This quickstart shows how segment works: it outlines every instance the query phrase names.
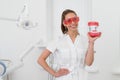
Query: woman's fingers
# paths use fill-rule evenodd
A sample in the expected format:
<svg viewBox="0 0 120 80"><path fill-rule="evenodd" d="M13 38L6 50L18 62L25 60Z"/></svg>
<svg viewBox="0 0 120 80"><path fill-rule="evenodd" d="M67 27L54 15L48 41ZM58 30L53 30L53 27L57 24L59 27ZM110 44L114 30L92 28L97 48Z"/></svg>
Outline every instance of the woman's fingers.
<svg viewBox="0 0 120 80"><path fill-rule="evenodd" d="M64 76L65 75L69 74L70 71L68 69L62 68L57 72L56 73L56 77Z"/></svg>
<svg viewBox="0 0 120 80"><path fill-rule="evenodd" d="M61 74L68 74L69 72L69 70L64 68L61 68L60 71Z"/></svg>

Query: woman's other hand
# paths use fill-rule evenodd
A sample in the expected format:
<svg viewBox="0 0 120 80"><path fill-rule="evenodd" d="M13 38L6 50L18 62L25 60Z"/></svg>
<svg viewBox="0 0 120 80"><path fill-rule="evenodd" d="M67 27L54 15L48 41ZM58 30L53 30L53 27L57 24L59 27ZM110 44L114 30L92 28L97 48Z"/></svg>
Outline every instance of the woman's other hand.
<svg viewBox="0 0 120 80"><path fill-rule="evenodd" d="M55 74L54 76L57 77L63 76L69 74L70 72L68 69L64 68L60 68Z"/></svg>

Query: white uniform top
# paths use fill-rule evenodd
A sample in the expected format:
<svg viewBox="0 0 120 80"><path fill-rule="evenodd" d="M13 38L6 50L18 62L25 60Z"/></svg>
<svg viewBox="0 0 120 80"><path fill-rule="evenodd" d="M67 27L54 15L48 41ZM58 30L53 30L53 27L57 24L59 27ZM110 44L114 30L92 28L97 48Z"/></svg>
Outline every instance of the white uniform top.
<svg viewBox="0 0 120 80"><path fill-rule="evenodd" d="M68 37L70 36L66 34L64 35L60 38L57 40L50 43L47 47L48 50L52 52L54 58L52 60L52 68L57 71L58 70L61 68L65 68L69 69L70 73L64 76L56 78L53 79L56 80L86 80L86 77L84 67L85 66L84 61L87 49L88 43L87 38L86 38L81 35L77 35L77 36L74 43L72 41L70 37Z"/></svg>

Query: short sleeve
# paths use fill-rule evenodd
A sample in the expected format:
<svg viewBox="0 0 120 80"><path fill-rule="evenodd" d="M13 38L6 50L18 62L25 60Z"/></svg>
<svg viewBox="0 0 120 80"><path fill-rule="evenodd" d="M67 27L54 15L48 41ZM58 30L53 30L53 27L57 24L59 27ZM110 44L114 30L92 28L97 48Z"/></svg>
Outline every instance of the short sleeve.
<svg viewBox="0 0 120 80"><path fill-rule="evenodd" d="M46 48L47 49L51 52L54 53L56 49L57 45L57 41L52 41L49 43L48 44Z"/></svg>

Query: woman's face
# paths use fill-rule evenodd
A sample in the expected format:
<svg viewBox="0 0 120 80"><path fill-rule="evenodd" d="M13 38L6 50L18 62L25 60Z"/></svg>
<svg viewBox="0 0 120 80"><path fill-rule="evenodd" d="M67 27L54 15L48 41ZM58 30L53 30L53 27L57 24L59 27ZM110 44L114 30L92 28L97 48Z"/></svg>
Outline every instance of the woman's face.
<svg viewBox="0 0 120 80"><path fill-rule="evenodd" d="M78 27L79 17L78 17L73 13L69 13L65 16L65 20L63 20L63 24L66 28L67 26L68 31L76 31Z"/></svg>

